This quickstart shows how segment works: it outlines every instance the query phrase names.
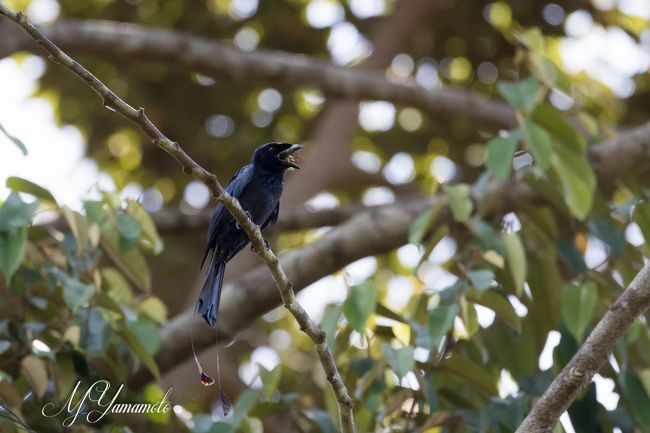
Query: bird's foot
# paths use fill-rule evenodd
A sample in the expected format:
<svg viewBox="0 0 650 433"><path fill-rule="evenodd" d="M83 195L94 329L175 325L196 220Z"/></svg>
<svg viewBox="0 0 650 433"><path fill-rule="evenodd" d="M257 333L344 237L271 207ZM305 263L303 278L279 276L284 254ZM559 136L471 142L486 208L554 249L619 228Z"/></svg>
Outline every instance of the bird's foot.
<svg viewBox="0 0 650 433"><path fill-rule="evenodd" d="M270 242L269 244L268 240L264 239L264 243L265 249L270 249ZM256 248L255 248L253 244L251 244L251 251L255 253L259 253Z"/></svg>
<svg viewBox="0 0 650 433"><path fill-rule="evenodd" d="M252 220L252 216L251 215L248 211L244 211L247 216L248 219L251 220ZM236 223L236 227L237 229L241 229L241 227L237 221Z"/></svg>

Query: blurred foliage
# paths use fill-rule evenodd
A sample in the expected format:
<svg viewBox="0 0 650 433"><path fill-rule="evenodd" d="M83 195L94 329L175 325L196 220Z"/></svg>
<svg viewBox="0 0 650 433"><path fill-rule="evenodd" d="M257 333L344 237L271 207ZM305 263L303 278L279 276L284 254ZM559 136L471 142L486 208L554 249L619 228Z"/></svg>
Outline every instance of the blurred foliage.
<svg viewBox="0 0 650 433"><path fill-rule="evenodd" d="M386 132L358 129L350 147L384 167L396 154L406 153L415 168L410 184L427 193L441 191L448 198L454 222L433 228L442 207L430 208L411 224L408 247L372 259L377 267L360 281L351 281L346 271L332 278L349 289L345 301L327 306L321 322L349 390L356 400L355 415L358 431L477 432L511 432L643 264L650 232L647 173L632 173L600 191L587 157L588 147L610 136L616 127L648 121L648 73L636 75L632 94L623 99L585 74L566 73L558 50L566 29L541 18L547 2L482 2L445 0L433 22L416 32L400 58L411 66L401 79L413 79L424 65L434 65L438 86L458 86L507 101L516 111L517 125L509 131L487 133L461 119L441 122L411 107L396 107L396 120ZM0 269L7 286L0 317L0 397L34 428L50 429L62 421L40 417L43 402L64 400L77 379L87 385L101 377L122 384L140 364L155 373L160 325L166 321L166 306L148 292L153 280L143 254L160 252L163 246L146 211L137 203L106 193L101 201L86 201L82 213L55 204L47 191L22 179L12 179L8 186L40 198L40 206L13 193L0 208ZM252 148L272 138L297 142L309 136L324 100L316 89L273 89L260 83L216 81L176 66L83 56L78 59L127 100L145 107L152 120L199 162L225 178L249 158ZM237 364L254 384L236 396L232 418L220 419L210 405L215 396L180 401L174 416L137 422L116 417L92 428L142 431L259 432L268 419L280 419L284 430L330 433L338 430L335 400L311 346L289 315L276 309L257 322L253 333L241 338ZM228 43L244 28L259 36L258 48L277 49L329 60L329 28L313 29L305 19L308 0L261 2L245 18L232 12L233 1L59 0L62 18L111 19L187 31ZM167 204L179 205L187 178L168 156L151 146L119 117L107 112L67 70L48 67L38 94L51 100L62 123L77 125L86 137L89 155L114 178L119 189L132 182L159 189ZM575 431L649 431L650 339L646 315L637 320L600 374L622 398L614 411L600 403L593 383L581 394L568 412ZM512 181L516 176L545 199L535 203L516 203L514 212L504 215L498 204L487 214L475 204L492 180ZM556 1L563 18L578 10L603 27L617 26L637 42L646 34L649 22L583 1ZM359 18L351 12L351 2L331 1L345 10L345 18L367 38L382 17ZM36 209L48 209L66 218L66 229L29 225ZM308 231L281 235L277 241L282 248L298 247L324 234ZM257 350L272 350L281 361L271 368L252 364ZM135 401L160 399L161 389L149 384L142 392L128 391ZM282 100L277 110L263 111L260 95ZM453 174L445 177L435 168L445 159L453 164ZM545 346L553 352L553 366L539 366ZM360 200L353 192L333 191L341 202ZM601 253L601 263L585 262L588 251ZM196 243L182 235L187 249L196 250ZM571 99L569 106L557 103L558 94ZM408 250L417 250L416 260L403 259ZM174 244L174 260L187 257ZM393 78L401 70L393 65L386 73ZM0 423L0 431L11 431L8 423ZM546 346L558 334L558 346Z"/></svg>

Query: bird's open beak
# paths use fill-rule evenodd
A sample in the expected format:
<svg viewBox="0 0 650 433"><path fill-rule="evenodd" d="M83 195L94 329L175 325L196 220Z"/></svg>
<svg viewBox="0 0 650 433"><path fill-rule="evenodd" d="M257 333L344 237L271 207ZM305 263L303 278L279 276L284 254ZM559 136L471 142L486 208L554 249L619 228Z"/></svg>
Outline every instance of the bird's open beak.
<svg viewBox="0 0 650 433"><path fill-rule="evenodd" d="M282 161L284 165L297 169L301 169L298 165L293 162L292 154L301 149L305 147L299 144L295 144L278 154L278 158Z"/></svg>

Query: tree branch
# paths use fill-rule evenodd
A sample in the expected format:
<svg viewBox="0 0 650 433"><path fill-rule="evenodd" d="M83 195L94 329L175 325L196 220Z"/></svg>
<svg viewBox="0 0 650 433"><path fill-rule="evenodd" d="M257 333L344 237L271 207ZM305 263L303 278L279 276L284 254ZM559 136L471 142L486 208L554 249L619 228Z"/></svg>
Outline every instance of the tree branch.
<svg viewBox="0 0 650 433"><path fill-rule="evenodd" d="M65 67L79 77L101 97L105 106L111 110L116 111L140 127L153 143L171 155L181 166L184 172L204 182L209 189L214 199L222 203L234 217L239 225L247 234L254 249L267 265L280 292L284 304L300 325L300 329L312 339L327 377L336 396L339 411L341 430L346 433L355 431L352 408L354 403L347 390L326 342L326 335L318 325L313 322L296 299L292 282L286 275L273 251L266 246L260 228L249 219L237 200L228 194L218 181L216 177L191 159L178 144L166 137L148 118L142 108L136 109L122 100L89 71L61 50L32 24L22 12L14 13L0 3L0 13L21 26L44 49L49 53L49 59Z"/></svg>
<svg viewBox="0 0 650 433"><path fill-rule="evenodd" d="M338 67L316 59L284 52L260 50L249 52L241 51L231 46L200 37L177 31L148 28L142 25L104 21L84 21L68 20L42 27L45 36L64 49L76 52L122 60L126 59L155 61L178 65L216 78L245 83L256 82L266 82L278 87L291 89L306 85L316 87L328 95L354 99L385 100L418 108L436 117L447 119L464 118L475 124L495 129L510 128L515 124L513 111L508 105L462 89L446 88L428 91L412 82L397 82L388 80L383 72ZM36 51L32 41L6 28L0 30L0 56L6 56L18 50Z"/></svg>
<svg viewBox="0 0 650 433"><path fill-rule="evenodd" d="M590 383L592 378L608 360L609 355L618 341L623 338L625 333L637 317L650 307L650 263L644 266L629 286L609 309L568 364L564 368L551 384L516 431L516 433L551 433L561 414L565 412L576 397L581 389Z"/></svg>

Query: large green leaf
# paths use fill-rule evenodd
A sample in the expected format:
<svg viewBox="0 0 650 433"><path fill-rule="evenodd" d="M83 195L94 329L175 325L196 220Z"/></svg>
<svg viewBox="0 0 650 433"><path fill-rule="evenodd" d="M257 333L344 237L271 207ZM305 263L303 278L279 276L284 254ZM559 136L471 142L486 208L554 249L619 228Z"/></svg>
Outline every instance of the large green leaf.
<svg viewBox="0 0 650 433"><path fill-rule="evenodd" d="M499 84L498 89L502 96L517 110L525 114L532 112L536 105L540 96L541 90L541 86L535 77L531 77L517 82L503 82Z"/></svg>
<svg viewBox="0 0 650 433"><path fill-rule="evenodd" d="M476 388L489 395L497 395L498 393L495 379L491 376L484 367L479 365L464 357L454 355L441 361L439 368L448 373L465 381Z"/></svg>
<svg viewBox="0 0 650 433"><path fill-rule="evenodd" d="M151 275L147 264L143 256L137 248L132 248L127 251L120 250L120 236L112 228L108 228L102 232L101 244L104 249L110 258L129 280L139 289L145 291L149 291L151 286Z"/></svg>
<svg viewBox="0 0 650 433"><path fill-rule="evenodd" d="M553 149L551 141L551 138L544 128L529 120L524 120L522 127L524 132L525 141L537 165L544 171L550 167Z"/></svg>
<svg viewBox="0 0 650 433"><path fill-rule="evenodd" d="M596 178L592 168L585 156L566 147L562 146L555 146L554 152L551 159L553 167L560 179L563 189L565 201L572 214L580 220L584 220L591 209L593 203L596 184Z"/></svg>
<svg viewBox="0 0 650 433"><path fill-rule="evenodd" d="M512 169L512 160L519 140L513 135L511 134L506 136L494 138L487 143L487 150L486 165L489 172L498 180L505 181L509 176Z"/></svg>
<svg viewBox="0 0 650 433"><path fill-rule="evenodd" d="M527 267L525 250L522 242L519 236L515 233L502 233L501 238L506 250L506 264L512 278L517 295L521 295L526 277Z"/></svg>
<svg viewBox="0 0 650 433"><path fill-rule="evenodd" d="M277 364L272 370L268 370L262 366L259 366L260 376L263 386L262 388L264 393L268 399L272 399L281 377L282 368L281 364Z"/></svg>
<svg viewBox="0 0 650 433"><path fill-rule="evenodd" d="M347 297L343 304L343 312L351 327L363 335L367 320L375 310L377 303L377 288L370 282L365 282L351 288Z"/></svg>
<svg viewBox="0 0 650 433"><path fill-rule="evenodd" d="M647 410L650 406L650 399L637 375L627 372L622 374L619 382L623 391L625 403L631 412L637 426L643 433L650 433L650 411Z"/></svg>
<svg viewBox="0 0 650 433"><path fill-rule="evenodd" d="M581 342L585 331L591 322L598 299L598 291L594 282L587 282L579 286L571 284L567 285L563 288L562 311L563 320L568 330L571 334L579 343Z"/></svg>
<svg viewBox="0 0 650 433"><path fill-rule="evenodd" d="M157 380L160 376L160 371L153 357L141 341L129 328L125 327L122 331L122 334L126 343L135 356L136 356L153 375Z"/></svg>
<svg viewBox="0 0 650 433"><path fill-rule="evenodd" d="M386 361L391 368L400 379L415 367L414 351L414 347L406 347L397 349L385 343L383 347L383 354Z"/></svg>
<svg viewBox="0 0 650 433"><path fill-rule="evenodd" d="M440 306L432 309L429 313L428 326L430 349L436 349L439 345L442 339L452 326L455 318L459 312L459 308L457 304L454 304L450 306Z"/></svg>
<svg viewBox="0 0 650 433"><path fill-rule="evenodd" d="M321 329L326 333L326 338L327 344L330 350L334 352L335 348L335 343L337 324L343 309L343 307L340 303L329 307L324 314L320 324Z"/></svg>
<svg viewBox="0 0 650 433"><path fill-rule="evenodd" d="M116 223L117 230L120 235L120 240L119 244L122 251L126 251L134 247L142 232L140 225L136 219L129 215L124 213L117 213Z"/></svg>
<svg viewBox="0 0 650 433"><path fill-rule="evenodd" d="M576 151L583 152L586 150L587 146L586 140L564 119L567 117L560 113L549 104L544 103L537 106L532 115L533 120L540 125L547 131L564 143L568 145Z"/></svg>
<svg viewBox="0 0 650 433"><path fill-rule="evenodd" d="M468 273L468 277L473 286L478 292L482 292L488 289L491 285L495 277L494 272L490 269L477 269Z"/></svg>
<svg viewBox="0 0 650 433"><path fill-rule="evenodd" d="M37 198L56 204L56 200L50 192L44 188L28 180L18 177L12 177L7 178L6 183L7 187L15 191L20 192L31 194Z"/></svg>
<svg viewBox="0 0 650 433"><path fill-rule="evenodd" d="M506 297L494 290L488 290L477 296L468 296L469 300L486 307L494 311L497 318L501 320L516 331L521 333L521 318L516 313L512 305Z"/></svg>
<svg viewBox="0 0 650 433"><path fill-rule="evenodd" d="M146 244L154 254L159 254L163 248L163 243L159 236L154 223L150 215L140 203L130 200L127 205L127 212L138 224L142 231L142 237L146 242Z"/></svg>
<svg viewBox="0 0 650 433"><path fill-rule="evenodd" d="M449 202L454 219L459 222L466 222L471 215L473 208L473 203L470 196L470 189L468 185L463 183L446 186L445 190L448 196Z"/></svg>
<svg viewBox="0 0 650 433"><path fill-rule="evenodd" d="M5 282L8 284L11 278L22 262L25 254L27 242L27 227L22 227L6 231L0 231L0 268L4 276Z"/></svg>
<svg viewBox="0 0 650 433"><path fill-rule="evenodd" d="M21 228L30 224L32 216L38 205L38 200L31 203L26 203L22 200L17 192L12 191L7 199L0 208L0 231L4 231Z"/></svg>

